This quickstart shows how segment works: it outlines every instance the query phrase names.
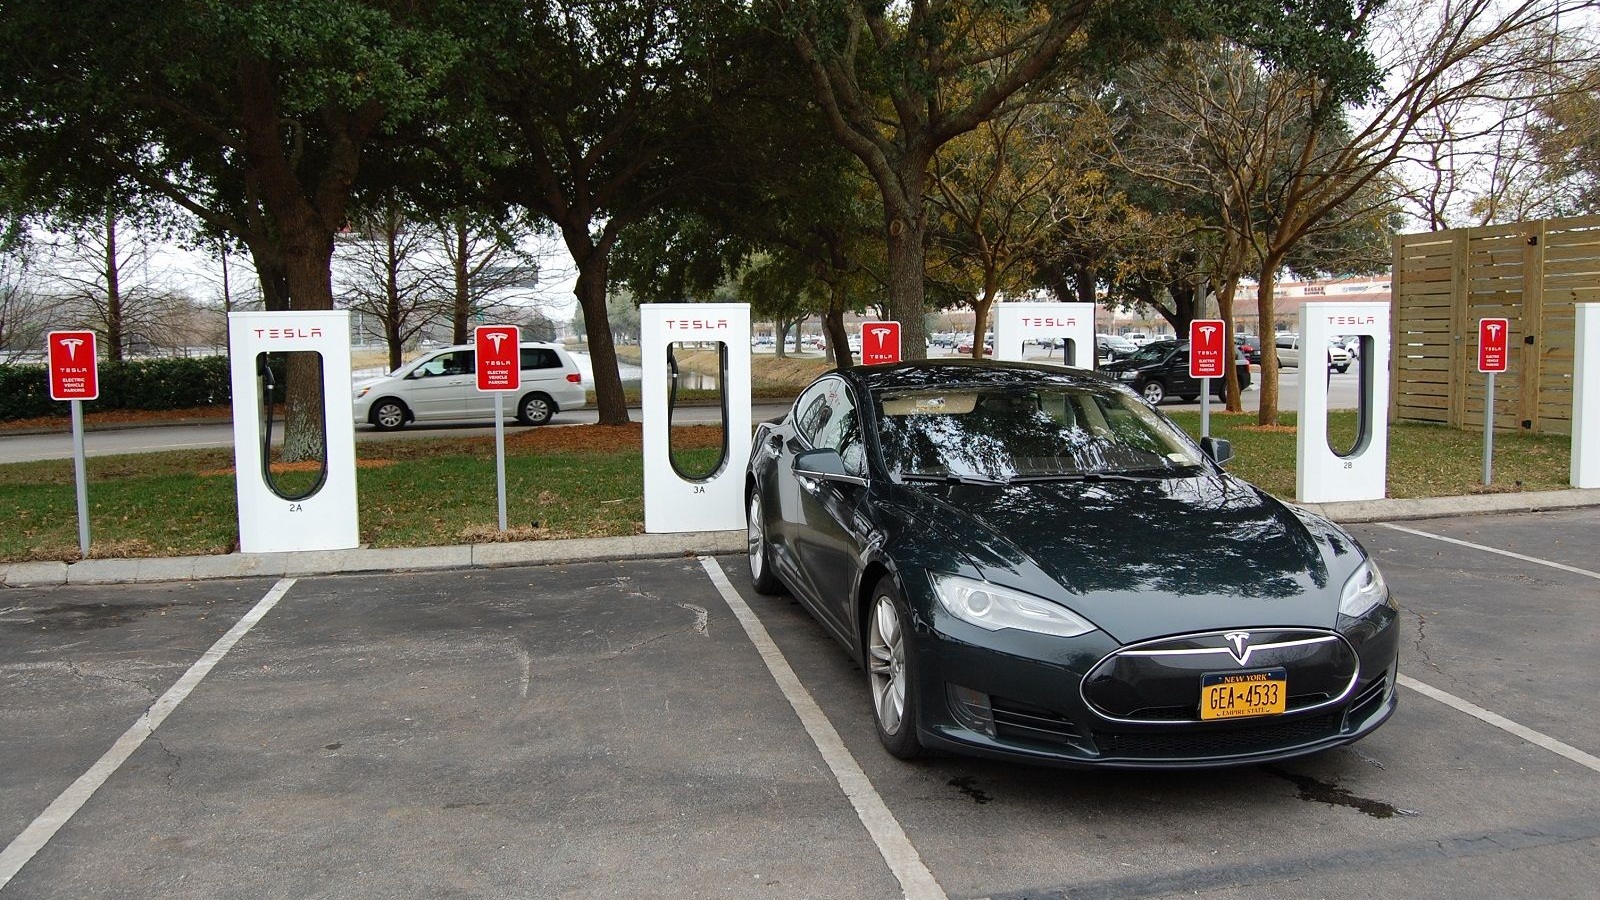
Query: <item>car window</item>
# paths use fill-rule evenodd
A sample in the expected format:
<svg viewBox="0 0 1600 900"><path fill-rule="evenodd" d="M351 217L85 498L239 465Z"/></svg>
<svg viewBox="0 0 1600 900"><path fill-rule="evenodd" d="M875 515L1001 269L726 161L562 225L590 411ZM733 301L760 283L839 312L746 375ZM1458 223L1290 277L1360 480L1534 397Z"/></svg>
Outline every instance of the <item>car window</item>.
<svg viewBox="0 0 1600 900"><path fill-rule="evenodd" d="M547 348L529 348L525 347L520 350L520 365L522 370L530 370L554 368L562 368L562 363L554 350Z"/></svg>
<svg viewBox="0 0 1600 900"><path fill-rule="evenodd" d="M1000 481L1016 478L1060 477L1137 472L1175 472L1204 464L1192 445L1172 424L1128 392L1083 386L982 386L943 389L883 390L876 393L878 440L887 470L903 476L962 477Z"/></svg>
<svg viewBox="0 0 1600 900"><path fill-rule="evenodd" d="M795 428L798 435L807 442L815 446L814 439L818 431L826 422L832 411L828 406L826 400L826 386L837 382L835 378L814 385L801 395L795 406Z"/></svg>
<svg viewBox="0 0 1600 900"><path fill-rule="evenodd" d="M847 388L841 383L836 382L838 389L825 392L823 399L829 412L811 440L813 448L831 448L839 452L844 462L846 473L864 477L866 473L865 445L858 410Z"/></svg>
<svg viewBox="0 0 1600 900"><path fill-rule="evenodd" d="M462 350L444 353L426 361L413 372L414 377L433 377L472 374L475 370L475 350Z"/></svg>

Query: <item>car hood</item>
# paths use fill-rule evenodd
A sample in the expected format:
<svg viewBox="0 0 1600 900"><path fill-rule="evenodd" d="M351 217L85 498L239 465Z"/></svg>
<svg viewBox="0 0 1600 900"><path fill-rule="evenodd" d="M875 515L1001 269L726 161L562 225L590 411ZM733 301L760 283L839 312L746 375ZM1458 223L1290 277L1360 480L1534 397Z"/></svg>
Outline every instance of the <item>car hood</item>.
<svg viewBox="0 0 1600 900"><path fill-rule="evenodd" d="M1002 486L909 484L900 488L908 513L928 526L918 539L945 543L941 556L976 567L985 579L1058 601L1086 617L1122 643L1190 631L1235 627L1284 626L1333 627L1343 580L1361 562L1362 550L1334 525L1291 508L1249 484L1229 476L1208 475L1190 478L1087 482L1065 481Z"/></svg>

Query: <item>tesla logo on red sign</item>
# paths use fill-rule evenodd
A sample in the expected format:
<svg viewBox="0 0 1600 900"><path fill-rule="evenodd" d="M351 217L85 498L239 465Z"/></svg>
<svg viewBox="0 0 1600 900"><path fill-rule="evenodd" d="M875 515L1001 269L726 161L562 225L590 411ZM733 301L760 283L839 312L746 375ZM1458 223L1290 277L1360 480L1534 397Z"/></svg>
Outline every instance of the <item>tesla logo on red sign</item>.
<svg viewBox="0 0 1600 900"><path fill-rule="evenodd" d="M901 351L900 322L872 322L862 325L862 365L872 365L894 363L901 361Z"/></svg>
<svg viewBox="0 0 1600 900"><path fill-rule="evenodd" d="M1076 318L1042 317L1032 317L1024 316L1019 318L1020 324L1024 327L1051 328L1076 327Z"/></svg>
<svg viewBox="0 0 1600 900"><path fill-rule="evenodd" d="M479 326L475 328L476 386L479 391L504 391L517 390L520 386L520 340L517 326Z"/></svg>
<svg viewBox="0 0 1600 900"><path fill-rule="evenodd" d="M1507 371L1509 354L1508 349L1509 321L1504 318L1487 318L1480 320L1479 335L1478 369L1479 373L1497 373Z"/></svg>
<svg viewBox="0 0 1600 900"><path fill-rule="evenodd" d="M1227 355L1224 351L1225 323L1220 320L1193 320L1190 327L1190 376L1196 378L1224 378Z"/></svg>
<svg viewBox="0 0 1600 900"><path fill-rule="evenodd" d="M91 331L49 332L47 338L50 392L52 400L92 400L98 398L97 346L95 333Z"/></svg>

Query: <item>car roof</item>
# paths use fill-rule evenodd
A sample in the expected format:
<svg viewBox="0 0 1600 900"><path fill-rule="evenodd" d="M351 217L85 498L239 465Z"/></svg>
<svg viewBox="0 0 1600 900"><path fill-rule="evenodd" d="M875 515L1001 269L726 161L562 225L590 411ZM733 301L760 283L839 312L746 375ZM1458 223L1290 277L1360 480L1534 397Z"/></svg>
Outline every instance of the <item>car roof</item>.
<svg viewBox="0 0 1600 900"><path fill-rule="evenodd" d="M1052 365L995 360L951 359L936 359L870 366L858 366L830 372L854 381L870 391L963 383L999 385L1046 384L1102 387L1117 386L1117 382L1098 372Z"/></svg>

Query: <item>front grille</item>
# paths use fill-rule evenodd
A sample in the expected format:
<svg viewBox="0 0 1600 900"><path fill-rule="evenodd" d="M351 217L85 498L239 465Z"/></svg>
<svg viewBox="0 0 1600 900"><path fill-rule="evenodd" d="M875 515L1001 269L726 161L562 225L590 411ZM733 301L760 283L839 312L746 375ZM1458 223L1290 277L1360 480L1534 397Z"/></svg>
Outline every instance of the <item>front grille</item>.
<svg viewBox="0 0 1600 900"><path fill-rule="evenodd" d="M1093 739L1103 756L1116 758L1178 758L1235 755L1285 749L1337 735L1342 716L1335 713L1302 719L1215 730L1203 728L1167 732L1159 731L1093 732Z"/></svg>
<svg viewBox="0 0 1600 900"><path fill-rule="evenodd" d="M990 697L997 738L1055 743L1082 743L1081 732L1071 720L1049 710L1001 697Z"/></svg>

